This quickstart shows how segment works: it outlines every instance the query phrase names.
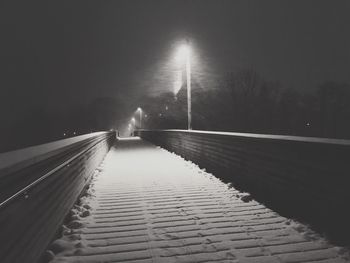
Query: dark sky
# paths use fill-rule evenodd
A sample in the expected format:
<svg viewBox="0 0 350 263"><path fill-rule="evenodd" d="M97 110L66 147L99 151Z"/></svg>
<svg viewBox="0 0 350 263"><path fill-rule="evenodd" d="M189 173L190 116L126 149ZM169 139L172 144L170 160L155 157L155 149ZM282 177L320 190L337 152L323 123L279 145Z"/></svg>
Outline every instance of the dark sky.
<svg viewBox="0 0 350 263"><path fill-rule="evenodd" d="M21 111L30 109L33 104L44 104L50 107L64 107L69 104L84 103L98 96L126 96L131 98L171 87L173 80L170 64L177 43L188 37L198 58L198 67L193 71L209 86L214 78L225 72L241 67L253 67L267 79L279 81L285 86L300 89L311 89L324 80L350 82L350 1L346 0L313 1L253 0L236 1L232 0L179 0L71 1L59 1L1 1L0 6L1 38L0 56L1 119L15 118Z"/></svg>

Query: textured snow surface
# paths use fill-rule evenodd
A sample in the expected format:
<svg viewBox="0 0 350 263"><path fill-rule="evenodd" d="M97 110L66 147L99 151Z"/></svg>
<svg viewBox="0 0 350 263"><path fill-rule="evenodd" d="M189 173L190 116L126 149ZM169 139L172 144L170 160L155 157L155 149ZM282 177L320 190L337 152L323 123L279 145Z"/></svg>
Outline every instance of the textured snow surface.
<svg viewBox="0 0 350 263"><path fill-rule="evenodd" d="M247 196L247 194L241 193L200 168L176 155L138 139L121 140L112 148L99 168L87 193L71 211L70 220L63 228L62 237L53 242L46 254L46 258L54 262L221 262L255 262L259 263L290 262L311 262L328 263L349 262L348 253L345 249L333 246L303 225L280 216Z"/></svg>

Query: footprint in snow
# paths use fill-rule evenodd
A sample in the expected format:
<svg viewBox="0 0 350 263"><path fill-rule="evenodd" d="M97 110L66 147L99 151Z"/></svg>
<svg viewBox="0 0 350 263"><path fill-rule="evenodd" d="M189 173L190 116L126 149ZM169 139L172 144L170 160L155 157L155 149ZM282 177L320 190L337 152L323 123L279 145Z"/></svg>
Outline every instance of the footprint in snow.
<svg viewBox="0 0 350 263"><path fill-rule="evenodd" d="M68 225L69 228L73 229L77 229L82 227L83 225L83 223L77 220L73 220L75 221L71 221Z"/></svg>
<svg viewBox="0 0 350 263"><path fill-rule="evenodd" d="M227 252L226 254L226 258L231 260L236 259L236 256L231 252Z"/></svg>
<svg viewBox="0 0 350 263"><path fill-rule="evenodd" d="M83 255L84 254L84 250L81 248L79 248L74 251L74 255Z"/></svg>
<svg viewBox="0 0 350 263"><path fill-rule="evenodd" d="M170 239L178 239L178 236L177 236L173 234L165 234L164 236Z"/></svg>
<svg viewBox="0 0 350 263"><path fill-rule="evenodd" d="M246 195L242 197L241 196L241 200L244 202L249 202L253 200L252 196L250 195Z"/></svg>
<svg viewBox="0 0 350 263"><path fill-rule="evenodd" d="M89 216L90 215L90 211L88 210L86 210L79 215L84 218L85 217Z"/></svg>
<svg viewBox="0 0 350 263"><path fill-rule="evenodd" d="M212 243L211 239L207 238L202 242L205 244L211 244Z"/></svg>

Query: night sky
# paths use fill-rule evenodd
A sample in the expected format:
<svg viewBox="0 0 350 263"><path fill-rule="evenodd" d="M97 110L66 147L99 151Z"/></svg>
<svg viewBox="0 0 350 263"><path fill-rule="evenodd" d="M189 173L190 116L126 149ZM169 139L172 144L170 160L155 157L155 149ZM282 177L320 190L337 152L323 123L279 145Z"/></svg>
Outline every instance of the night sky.
<svg viewBox="0 0 350 263"><path fill-rule="evenodd" d="M5 126L9 125L24 111L30 110L33 105L41 104L45 107L61 108L74 104L85 104L97 97L105 96L110 97L122 96L132 101L145 95L171 89L173 85L172 57L178 43L188 38L197 57L198 67L193 69L203 83L204 87L212 85L213 80L226 72L245 67L253 68L267 79L281 82L284 86L301 90L309 90L325 80L350 82L350 0L308 1L214 0L180 1L124 0L126 1L41 1L2 1L0 5L1 38L0 49L1 124Z"/></svg>

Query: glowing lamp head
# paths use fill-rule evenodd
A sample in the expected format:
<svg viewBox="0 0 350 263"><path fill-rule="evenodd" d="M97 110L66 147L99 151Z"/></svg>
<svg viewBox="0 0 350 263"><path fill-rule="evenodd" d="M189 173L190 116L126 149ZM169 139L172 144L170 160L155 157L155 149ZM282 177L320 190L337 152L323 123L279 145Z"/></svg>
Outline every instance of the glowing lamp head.
<svg viewBox="0 0 350 263"><path fill-rule="evenodd" d="M190 49L189 45L185 44L184 44L180 46L176 55L176 59L179 60L183 60L187 59L190 55Z"/></svg>
<svg viewBox="0 0 350 263"><path fill-rule="evenodd" d="M133 117L131 120L132 124L133 123L135 122L135 118Z"/></svg>
<svg viewBox="0 0 350 263"><path fill-rule="evenodd" d="M139 106L137 109L138 112L141 112L141 108Z"/></svg>

